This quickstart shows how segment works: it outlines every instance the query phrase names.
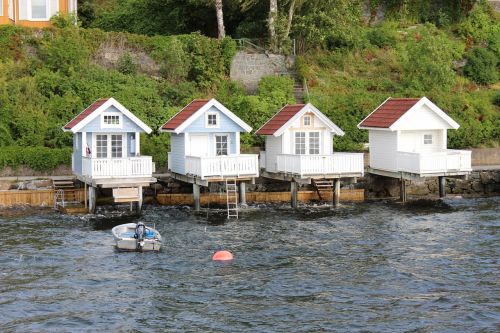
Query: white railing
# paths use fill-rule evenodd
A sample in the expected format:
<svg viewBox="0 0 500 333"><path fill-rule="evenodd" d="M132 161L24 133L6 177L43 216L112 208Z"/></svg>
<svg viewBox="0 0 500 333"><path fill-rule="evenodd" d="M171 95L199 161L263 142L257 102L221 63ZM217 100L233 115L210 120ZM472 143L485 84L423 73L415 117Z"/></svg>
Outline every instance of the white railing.
<svg viewBox="0 0 500 333"><path fill-rule="evenodd" d="M151 177L154 168L151 156L144 156L140 157L120 158L90 158L84 157L82 163L82 175L94 178L103 178L126 177L132 176L135 177Z"/></svg>
<svg viewBox="0 0 500 333"><path fill-rule="evenodd" d="M445 150L438 152L417 153L409 152L397 152L397 170L401 171L421 174L430 173L453 172L471 171L471 151L451 150Z"/></svg>
<svg viewBox="0 0 500 333"><path fill-rule="evenodd" d="M243 155L207 157L186 156L186 174L201 177L201 179L205 179L209 177L238 177L242 176L247 177L258 177L259 173L258 155L254 154L241 154Z"/></svg>
<svg viewBox="0 0 500 333"><path fill-rule="evenodd" d="M277 171L295 174L302 176L327 175L356 174L364 175L363 153L334 153L329 155L301 155L283 154L277 155Z"/></svg>

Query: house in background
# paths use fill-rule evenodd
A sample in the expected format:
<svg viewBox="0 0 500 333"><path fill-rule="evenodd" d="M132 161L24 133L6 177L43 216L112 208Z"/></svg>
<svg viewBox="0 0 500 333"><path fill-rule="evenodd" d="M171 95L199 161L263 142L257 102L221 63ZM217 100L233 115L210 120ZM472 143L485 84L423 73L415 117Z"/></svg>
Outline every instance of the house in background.
<svg viewBox="0 0 500 333"><path fill-rule="evenodd" d="M89 209L92 213L95 209L96 195L96 187L112 188L115 202L137 202L137 210L141 210L142 200L142 187L157 181L152 176L154 166L151 156L140 156L140 133L150 133L151 129L122 105L113 98L98 100L88 107L64 126L64 131L73 133L73 144L72 169L77 179L85 183L85 187L89 186Z"/></svg>
<svg viewBox="0 0 500 333"><path fill-rule="evenodd" d="M449 117L446 113L425 97L421 98L388 98L359 124L357 128L369 130L369 148L370 152L369 173L401 179L401 191L402 201L406 201L405 186L405 180L419 180L424 177L439 177L440 196L444 196L444 187L445 177L463 177L469 174L471 170L471 151L447 149L447 129L459 129L459 124Z"/></svg>
<svg viewBox="0 0 500 333"><path fill-rule="evenodd" d="M236 187L236 182L240 182L240 198L244 203L245 185L244 181L252 180L259 176L258 155L254 154L240 154L240 132L248 133L252 128L215 99L204 99L202 100L194 100L186 106L163 125L159 131L171 133L171 150L168 154L168 167L172 178L193 184L193 190L195 201L195 208L199 210L199 186L208 186L208 182L226 182L226 193ZM232 202L234 198L227 198Z"/></svg>
<svg viewBox="0 0 500 333"><path fill-rule="evenodd" d="M260 159L260 166L263 171L262 175L268 178L291 181L292 206L297 207L297 183L313 183L317 189L320 200L322 192L334 190L334 203L338 204L340 192L340 179L354 178L363 176L364 172L363 153L355 153L333 152L333 135L343 136L344 132L327 117L311 104L286 105L259 129L256 134L266 136L265 145L266 150L261 152Z"/></svg>
<svg viewBox="0 0 500 333"><path fill-rule="evenodd" d="M77 0L0 0L0 24L8 24L29 27L47 27L51 25L50 18L55 15L60 14L66 15L72 13L76 15L77 11Z"/></svg>

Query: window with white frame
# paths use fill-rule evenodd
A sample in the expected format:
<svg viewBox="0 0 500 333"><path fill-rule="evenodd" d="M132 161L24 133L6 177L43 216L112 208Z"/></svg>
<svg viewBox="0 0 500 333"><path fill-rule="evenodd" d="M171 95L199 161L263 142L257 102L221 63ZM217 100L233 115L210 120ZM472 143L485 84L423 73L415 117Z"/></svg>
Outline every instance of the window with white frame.
<svg viewBox="0 0 500 333"><path fill-rule="evenodd" d="M307 132L295 132L294 139L295 154L299 155L312 154L310 155L316 154L320 154L320 132L314 131L316 132L311 132L305 131Z"/></svg>
<svg viewBox="0 0 500 333"><path fill-rule="evenodd" d="M206 127L208 128L212 127L217 127L219 126L218 117L218 113L214 112L207 112L206 115Z"/></svg>
<svg viewBox="0 0 500 333"><path fill-rule="evenodd" d="M306 154L306 133L304 132L295 132L295 154Z"/></svg>
<svg viewBox="0 0 500 333"><path fill-rule="evenodd" d="M122 127L122 123L121 116L119 113L104 113L103 115L102 113L101 123L101 127L104 128L120 128Z"/></svg>
<svg viewBox="0 0 500 333"><path fill-rule="evenodd" d="M4 16L3 11L3 2L0 2L0 16Z"/></svg>
<svg viewBox="0 0 500 333"><path fill-rule="evenodd" d="M49 5L48 0L31 0L30 8L31 10L31 19L38 19L42 20L45 19L49 19Z"/></svg>
<svg viewBox="0 0 500 333"><path fill-rule="evenodd" d="M309 154L319 154L320 152L320 133L318 132L309 132Z"/></svg>
<svg viewBox="0 0 500 333"><path fill-rule="evenodd" d="M431 134L424 134L424 144L427 145L433 144L433 135Z"/></svg>
<svg viewBox="0 0 500 333"><path fill-rule="evenodd" d="M98 135L100 134L96 135L96 157L99 158L107 158L108 156L108 136L106 135Z"/></svg>
<svg viewBox="0 0 500 333"><path fill-rule="evenodd" d="M123 156L123 136L121 135L111 135L111 157L114 158L122 158Z"/></svg>
<svg viewBox="0 0 500 333"><path fill-rule="evenodd" d="M303 125L306 126L311 126L311 116L307 115L303 117Z"/></svg>
<svg viewBox="0 0 500 333"><path fill-rule="evenodd" d="M217 135L215 136L216 146L216 156L227 155L228 155L228 136L226 135Z"/></svg>

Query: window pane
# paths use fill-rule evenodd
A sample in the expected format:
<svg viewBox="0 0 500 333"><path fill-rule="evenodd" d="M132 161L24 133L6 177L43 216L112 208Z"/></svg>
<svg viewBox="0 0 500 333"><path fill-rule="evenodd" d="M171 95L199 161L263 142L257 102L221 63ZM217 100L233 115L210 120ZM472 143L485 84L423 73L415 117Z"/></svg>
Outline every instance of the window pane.
<svg viewBox="0 0 500 333"><path fill-rule="evenodd" d="M107 135L97 135L96 138L96 157L99 158L107 158Z"/></svg>
<svg viewBox="0 0 500 333"><path fill-rule="evenodd" d="M46 0L32 0L31 5L32 3L32 18L35 19L42 19L47 18L47 5Z"/></svg>
<svg viewBox="0 0 500 333"><path fill-rule="evenodd" d="M319 141L319 132L310 132L309 135L309 154L319 154L319 146L320 148Z"/></svg>
<svg viewBox="0 0 500 333"><path fill-rule="evenodd" d="M296 132L295 135L295 154L305 154L306 152L306 148L305 143L306 145L305 136L305 132Z"/></svg>
<svg viewBox="0 0 500 333"><path fill-rule="evenodd" d="M215 114L208 114L207 117L207 124L210 126L216 126L217 124L217 115Z"/></svg>
<svg viewBox="0 0 500 333"><path fill-rule="evenodd" d="M112 135L111 138L111 142L112 158L119 158L123 157L122 152L122 135Z"/></svg>
<svg viewBox="0 0 500 333"><path fill-rule="evenodd" d="M311 122L311 120L310 116L305 116L304 119L304 126L310 126Z"/></svg>
<svg viewBox="0 0 500 333"><path fill-rule="evenodd" d="M433 140L433 136L429 134L430 135L425 134L427 135L424 135L424 144L432 144Z"/></svg>

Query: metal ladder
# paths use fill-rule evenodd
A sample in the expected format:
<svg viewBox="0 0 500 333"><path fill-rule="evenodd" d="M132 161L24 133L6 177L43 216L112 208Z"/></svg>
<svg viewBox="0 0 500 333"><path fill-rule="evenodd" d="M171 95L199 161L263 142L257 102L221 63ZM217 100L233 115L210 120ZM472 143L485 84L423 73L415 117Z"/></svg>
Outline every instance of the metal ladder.
<svg viewBox="0 0 500 333"><path fill-rule="evenodd" d="M238 219L238 201L237 186L236 179L230 178L232 179L226 179L225 184L226 195L227 201L227 217L228 219L233 217L237 219Z"/></svg>

